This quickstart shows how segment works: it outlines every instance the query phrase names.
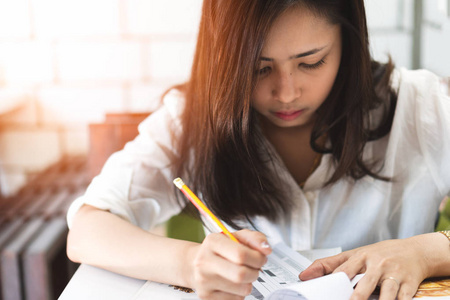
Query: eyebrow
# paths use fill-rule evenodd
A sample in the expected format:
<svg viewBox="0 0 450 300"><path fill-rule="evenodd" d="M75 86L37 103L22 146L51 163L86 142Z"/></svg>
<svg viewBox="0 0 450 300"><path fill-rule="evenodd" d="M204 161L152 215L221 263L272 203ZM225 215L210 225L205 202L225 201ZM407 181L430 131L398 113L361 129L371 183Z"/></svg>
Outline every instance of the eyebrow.
<svg viewBox="0 0 450 300"><path fill-rule="evenodd" d="M305 52L290 56L289 58L290 60L293 59L299 58L315 54L319 52L325 48L327 47L325 45L324 47L318 48L313 49ZM260 60L267 61L271 61L275 60L273 58L261 57L260 56Z"/></svg>

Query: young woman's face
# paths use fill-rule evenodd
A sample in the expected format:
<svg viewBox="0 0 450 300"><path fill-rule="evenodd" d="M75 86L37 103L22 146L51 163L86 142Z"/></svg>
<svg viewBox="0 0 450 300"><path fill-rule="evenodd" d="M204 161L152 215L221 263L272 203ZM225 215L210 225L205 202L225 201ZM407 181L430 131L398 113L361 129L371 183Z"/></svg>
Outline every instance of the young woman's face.
<svg viewBox="0 0 450 300"><path fill-rule="evenodd" d="M269 32L260 57L260 65L257 71L258 81L252 96L252 105L263 117L264 122L269 122L275 126L284 128L301 126L309 124L314 120L315 112L327 97L333 85L339 68L341 56L341 35L340 26L330 24L327 20L315 16L304 9L295 8L289 10L278 18Z"/></svg>

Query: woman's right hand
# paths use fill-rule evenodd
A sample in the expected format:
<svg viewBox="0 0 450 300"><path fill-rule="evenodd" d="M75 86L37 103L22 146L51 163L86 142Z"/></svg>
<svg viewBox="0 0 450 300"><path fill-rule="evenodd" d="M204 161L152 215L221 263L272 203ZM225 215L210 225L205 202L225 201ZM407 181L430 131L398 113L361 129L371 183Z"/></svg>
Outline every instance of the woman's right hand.
<svg viewBox="0 0 450 300"><path fill-rule="evenodd" d="M193 276L191 278L191 285L201 299L243 299L252 292L252 284L258 277L260 268L267 262L267 256L272 252L265 236L261 233L254 231L246 230L242 230L232 234L241 242L239 244L233 241L223 234L215 233L208 235L203 242L192 250L190 258L192 262L191 268Z"/></svg>

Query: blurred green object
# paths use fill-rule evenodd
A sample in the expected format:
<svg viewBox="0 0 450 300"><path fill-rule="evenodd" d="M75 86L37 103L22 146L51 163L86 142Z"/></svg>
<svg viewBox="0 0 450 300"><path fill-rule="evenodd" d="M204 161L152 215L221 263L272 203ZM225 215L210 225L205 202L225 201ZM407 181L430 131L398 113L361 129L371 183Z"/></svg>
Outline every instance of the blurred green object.
<svg viewBox="0 0 450 300"><path fill-rule="evenodd" d="M201 243L205 237L205 233L204 231L202 222L199 220L197 211L194 206L190 204L179 214L174 216L167 222L166 227L166 234L168 237L183 240Z"/></svg>
<svg viewBox="0 0 450 300"><path fill-rule="evenodd" d="M450 230L450 202L448 196L445 204L444 207L440 213L439 216L438 222L436 227L436 231L446 230Z"/></svg>
<svg viewBox="0 0 450 300"><path fill-rule="evenodd" d="M166 233L168 237L178 239L195 242L201 243L205 237L203 226L194 207L189 203L188 206L179 214L173 217L167 222L166 227ZM439 218L435 229L436 231L445 230L450 230L450 198L448 198L442 210L439 214Z"/></svg>

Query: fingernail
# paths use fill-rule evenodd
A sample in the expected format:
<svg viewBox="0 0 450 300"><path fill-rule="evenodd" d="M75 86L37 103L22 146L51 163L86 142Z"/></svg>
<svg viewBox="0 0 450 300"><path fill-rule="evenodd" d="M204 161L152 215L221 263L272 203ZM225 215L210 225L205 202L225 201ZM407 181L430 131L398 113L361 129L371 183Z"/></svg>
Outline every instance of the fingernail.
<svg viewBox="0 0 450 300"><path fill-rule="evenodd" d="M261 248L266 249L266 248L270 248L270 245L265 241L261 243Z"/></svg>

